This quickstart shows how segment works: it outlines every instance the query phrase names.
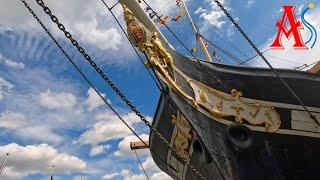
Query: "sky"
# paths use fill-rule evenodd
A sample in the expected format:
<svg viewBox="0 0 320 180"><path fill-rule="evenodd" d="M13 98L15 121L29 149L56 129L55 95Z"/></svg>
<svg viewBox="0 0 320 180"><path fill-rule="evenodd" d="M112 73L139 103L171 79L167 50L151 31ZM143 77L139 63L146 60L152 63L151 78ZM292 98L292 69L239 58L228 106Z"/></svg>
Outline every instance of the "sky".
<svg viewBox="0 0 320 180"><path fill-rule="evenodd" d="M129 148L129 143L137 140L132 134L107 107L67 61L28 12L19 0L1 0L0 17L0 162L7 152L11 153L0 179L6 180L29 179L48 179L54 164L55 179L98 179L105 180L110 179L139 180L146 179L133 153ZM66 27L119 88L152 123L160 93L156 86L111 15L99 0L44 0L47 4ZM261 51L267 50L274 39L277 31L275 24L283 15L282 5L294 5L297 18L300 19L301 13L311 1L298 0L292 1L264 0L220 0ZM187 0L187 6L202 35L214 42L240 59L245 60L256 54L212 0ZM94 83L103 95L144 140L148 140L149 130L134 113L130 111L89 65L77 51L57 29L34 1L26 0L74 60ZM292 48L293 41L283 39L285 50L280 51L270 50L264 54L274 67L290 69L317 61L320 51L318 42L313 49L298 52ZM197 44L188 20L184 18L177 22L169 22L168 26L174 31L185 45L191 48ZM148 174L152 180L166 180L170 178L156 167L148 150L137 151ZM177 14L179 10L174 0L149 0L150 5L160 14L172 16ZM305 18L319 30L320 28L320 4L318 0L313 2L315 6ZM181 53L189 56L188 52L168 31L163 25L159 27L172 45ZM267 67L259 57L249 61L248 66ZM112 11L124 26L121 6L117 5ZM224 64L237 64L224 54L217 52ZM309 36L308 30L302 30L302 38L306 40ZM107 0L108 5L113 5L116 0ZM203 59L201 52L197 51L195 55Z"/></svg>

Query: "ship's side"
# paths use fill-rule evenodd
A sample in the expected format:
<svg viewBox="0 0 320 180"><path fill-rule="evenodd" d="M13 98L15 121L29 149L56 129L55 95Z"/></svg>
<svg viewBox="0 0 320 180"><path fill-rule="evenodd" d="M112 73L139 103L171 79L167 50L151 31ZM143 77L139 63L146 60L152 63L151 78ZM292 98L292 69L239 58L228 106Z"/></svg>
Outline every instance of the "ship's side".
<svg viewBox="0 0 320 180"><path fill-rule="evenodd" d="M162 35L136 1L119 0L123 5L125 21L127 25L128 34L133 44L147 56L146 66L155 70L156 76L160 79L162 86L161 98L152 124L153 128L150 134L150 150L157 165L165 172L175 179L239 179L243 180L258 179L314 179L320 175L320 159L317 153L320 149L320 96L316 93L320 88L320 76L309 73L289 70L276 70L279 75L287 82L308 109L307 113L295 96L283 83L272 70L257 68L246 68L205 62L182 56L170 47Z"/></svg>
<svg viewBox="0 0 320 180"><path fill-rule="evenodd" d="M243 68L204 62L200 65L197 61L182 56L172 50L175 70L175 82L184 94L171 86L167 79L158 74L166 88L162 93L154 120L153 127L160 131L177 151L184 156L178 156L152 132L150 138L150 148L156 163L164 171L175 179L200 179L199 175L184 162L189 161L207 179L316 179L319 175L320 159L317 155L320 149L320 128L283 85L271 70L255 68ZM277 70L291 86L316 118L320 121L320 97L315 91L320 88L320 77L309 73L286 70ZM190 97L196 101L197 105L190 101Z"/></svg>

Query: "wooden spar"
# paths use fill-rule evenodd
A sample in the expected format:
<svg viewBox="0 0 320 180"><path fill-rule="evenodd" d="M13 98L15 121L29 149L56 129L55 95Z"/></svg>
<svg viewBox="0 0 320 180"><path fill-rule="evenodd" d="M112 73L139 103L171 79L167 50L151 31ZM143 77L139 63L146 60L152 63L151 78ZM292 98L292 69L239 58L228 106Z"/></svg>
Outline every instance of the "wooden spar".
<svg viewBox="0 0 320 180"><path fill-rule="evenodd" d="M212 62L212 59L204 42L202 38L199 34L199 32L189 13L189 12L185 3L184 0L181 0L182 4L183 2L183 7L185 10L192 27L193 30L199 43L204 55L205 55L207 61Z"/></svg>
<svg viewBox="0 0 320 180"><path fill-rule="evenodd" d="M9 155L9 153L7 153L3 162L0 167L0 175L1 175L4 168Z"/></svg>
<svg viewBox="0 0 320 180"><path fill-rule="evenodd" d="M316 63L313 67L308 70L308 72L316 74L320 73L320 61Z"/></svg>
<svg viewBox="0 0 320 180"><path fill-rule="evenodd" d="M145 141L144 140L145 144L143 142L139 141L140 142L131 142L130 145L131 150L144 149L150 148L149 147L149 141ZM146 143L147 145L148 146L145 145Z"/></svg>

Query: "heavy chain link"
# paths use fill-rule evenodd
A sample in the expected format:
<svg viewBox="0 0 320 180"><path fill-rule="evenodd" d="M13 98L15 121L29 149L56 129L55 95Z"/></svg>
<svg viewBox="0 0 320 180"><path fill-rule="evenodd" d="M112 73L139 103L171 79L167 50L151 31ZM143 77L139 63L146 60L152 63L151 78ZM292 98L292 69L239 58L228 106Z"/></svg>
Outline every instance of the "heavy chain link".
<svg viewBox="0 0 320 180"><path fill-rule="evenodd" d="M238 24L219 1L220 0L214 0L215 2L228 18L241 34L251 46L264 61L269 67L281 82L288 90L291 94L298 102L304 109L308 114L313 121L319 126L320 126L320 123L315 116L311 114L311 113L301 99L291 87L280 75L277 70L273 68L273 67L263 54L252 41L244 31Z"/></svg>
<svg viewBox="0 0 320 180"><path fill-rule="evenodd" d="M72 59L59 43L53 36L50 32L42 22L31 8L26 2L25 0L20 0L25 6L37 21L40 25L45 31L50 38L59 49L64 55L67 59L75 68L84 79L89 85L89 86L93 88L93 89L98 95L105 103L118 118L126 125L135 136L144 143L145 143L139 136L124 120L120 115L111 105L107 100L98 90L94 85L86 76L79 67Z"/></svg>
<svg viewBox="0 0 320 180"><path fill-rule="evenodd" d="M83 56L90 64L115 92L138 117L160 138L160 140L164 142L169 148L172 151L179 157L183 160L186 165L202 179L207 180L207 178L198 171L194 166L190 164L190 162L183 158L182 157L181 155L170 143L157 129L153 128L151 124L146 119L129 100L115 85L103 71L92 59L79 44L73 37L70 32L68 32L63 24L59 22L58 18L54 15L52 13L50 9L46 6L42 0L36 0L36 1L43 9L45 13L49 15L51 19L65 35L78 50ZM37 17L37 21L42 24L41 26L46 29L45 27ZM26 6L27 8L27 3L23 0L21 0ZM64 54L66 55L65 51L63 50ZM35 15L33 12L33 16L35 17ZM140 139L143 143L144 141Z"/></svg>
<svg viewBox="0 0 320 180"><path fill-rule="evenodd" d="M59 22L58 18L54 15L52 13L50 9L46 6L42 0L36 0L36 1L43 9L45 13L49 15L51 19L65 35L78 50L96 71L107 83L115 92L130 108L147 126L151 127L151 125L146 119L136 108L128 99L116 86L103 71L92 59L89 54L88 55L85 51L73 37L70 32L68 32L63 24Z"/></svg>

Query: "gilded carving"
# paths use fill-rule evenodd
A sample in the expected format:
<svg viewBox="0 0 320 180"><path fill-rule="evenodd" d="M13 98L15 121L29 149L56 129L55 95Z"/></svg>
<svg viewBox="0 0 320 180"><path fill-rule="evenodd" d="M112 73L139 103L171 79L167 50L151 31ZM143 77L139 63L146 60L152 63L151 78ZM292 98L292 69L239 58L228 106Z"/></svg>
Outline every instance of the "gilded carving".
<svg viewBox="0 0 320 180"><path fill-rule="evenodd" d="M176 116L173 115L172 118L172 122L175 126L175 129L173 133L173 138L172 143L173 141L173 146L181 156L183 158L188 159L190 158L190 154L189 153L191 141L194 135L194 133L192 130L192 128L186 118L178 111Z"/></svg>
<svg viewBox="0 0 320 180"><path fill-rule="evenodd" d="M138 46L141 44L147 42L145 29L144 27L140 22L136 20L132 12L124 5L123 4L124 14L125 19L127 26L127 30L130 41L136 46Z"/></svg>
<svg viewBox="0 0 320 180"><path fill-rule="evenodd" d="M221 99L216 105L218 111L223 111L223 102Z"/></svg>
<svg viewBox="0 0 320 180"><path fill-rule="evenodd" d="M207 102L207 96L204 91L200 91L199 93L200 99L202 102Z"/></svg>
<svg viewBox="0 0 320 180"><path fill-rule="evenodd" d="M257 102L255 100L247 99L246 100L242 97L243 93L235 89L232 89L230 94L225 93L214 89L194 80L187 76L179 70L175 69L177 73L184 77L193 89L195 94L195 101L200 107L208 112L214 116L218 118L222 118L229 116L233 116L236 123L247 123L251 125L258 126L256 125L264 126L267 132L274 132L278 130L281 124L280 116L274 107ZM206 101L203 100L204 93L206 96Z"/></svg>
<svg viewBox="0 0 320 180"><path fill-rule="evenodd" d="M245 111L244 110L241 106L240 104L235 104L230 107L235 110L236 110L236 114L235 121L238 123L242 123L241 112L241 111Z"/></svg>
<svg viewBox="0 0 320 180"><path fill-rule="evenodd" d="M172 89L181 96L185 98L196 108L198 108L198 105L192 97L187 94L176 84L175 79L175 74L172 56L168 52L163 46L161 42L158 37L156 32L151 32L151 36L147 36L145 41L143 38L137 38L136 42L138 43L136 45L139 49L142 52L146 55L148 60L145 64L147 67L156 69L159 76L162 79L171 86ZM135 21L135 17L133 16L131 11L125 6L123 6L125 14L125 19L128 28L130 26L131 22ZM133 32L128 32L136 35L133 37L141 37L142 31L136 26L132 27L134 28L129 28L128 31L133 29ZM145 28L141 24L141 27Z"/></svg>
<svg viewBox="0 0 320 180"><path fill-rule="evenodd" d="M201 107L203 109L207 111L217 118L223 118L227 116L234 116L236 122L241 123L247 122L251 125L264 125L267 132L274 132L278 130L281 124L280 117L276 110L271 106L270 106L255 102L249 99L244 100L242 92L235 89L232 89L230 94L225 93L212 88L205 85L188 77L174 66L172 57L168 51L163 46L158 37L156 32L152 32L146 33L143 25L135 19L132 13L127 7L123 6L125 19L127 26L128 34L134 43L139 49L142 52L147 56L148 61L146 62L146 66L156 70L160 78L172 88L172 90L178 94L197 109ZM195 98L192 97L184 92L177 84L175 80L175 73L178 73L185 78L194 91ZM187 136L180 137L179 134L183 134L180 129L177 138L177 142L183 151L189 144L185 142L188 140ZM181 117L177 117L172 119L179 127L183 127L180 121Z"/></svg>

